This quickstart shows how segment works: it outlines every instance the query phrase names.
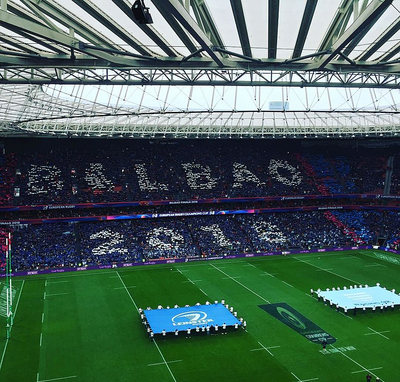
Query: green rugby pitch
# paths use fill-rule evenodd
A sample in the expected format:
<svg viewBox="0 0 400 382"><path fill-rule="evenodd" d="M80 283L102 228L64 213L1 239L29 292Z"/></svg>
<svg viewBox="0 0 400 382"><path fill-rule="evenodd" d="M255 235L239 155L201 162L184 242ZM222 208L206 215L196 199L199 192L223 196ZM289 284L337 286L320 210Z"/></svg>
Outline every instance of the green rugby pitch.
<svg viewBox="0 0 400 382"><path fill-rule="evenodd" d="M4 329L0 341L0 382L69 381L73 382L138 381L144 382L249 381L296 382L364 381L368 371L386 382L400 381L400 368L397 362L400 355L400 310L346 316L328 307L309 295L310 289L366 284L373 285L378 282L389 289L400 290L400 256L378 251L350 251L343 252L211 261L35 276L13 279L17 294L14 303L15 319L10 340L6 341ZM169 338L149 341L135 307L195 304L224 299L247 320L247 330L221 335ZM258 307L263 304L285 302L336 338L336 342L323 352L321 346L313 343ZM6 319L0 317L3 329Z"/></svg>

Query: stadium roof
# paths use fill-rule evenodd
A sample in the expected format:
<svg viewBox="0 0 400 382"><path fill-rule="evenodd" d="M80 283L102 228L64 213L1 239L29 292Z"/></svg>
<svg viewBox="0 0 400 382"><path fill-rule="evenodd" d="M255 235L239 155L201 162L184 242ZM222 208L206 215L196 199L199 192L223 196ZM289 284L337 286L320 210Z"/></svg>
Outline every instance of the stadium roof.
<svg viewBox="0 0 400 382"><path fill-rule="evenodd" d="M131 12L132 2L125 0L1 0L0 22L0 106L2 135L28 134L100 136L175 137L245 137L397 135L400 131L398 106L400 102L400 0L145 0L154 23L142 25Z"/></svg>

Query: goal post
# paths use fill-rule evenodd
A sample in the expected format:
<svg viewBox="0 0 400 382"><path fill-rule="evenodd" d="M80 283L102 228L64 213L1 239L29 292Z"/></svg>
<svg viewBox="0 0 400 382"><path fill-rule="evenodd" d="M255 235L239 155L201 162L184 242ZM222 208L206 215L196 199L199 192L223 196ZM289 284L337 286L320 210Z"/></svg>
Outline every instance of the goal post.
<svg viewBox="0 0 400 382"><path fill-rule="evenodd" d="M6 333L7 339L10 338L11 331L13 323L13 301L12 278L12 266L11 243L11 233L9 232L6 238L5 253L5 275L6 297Z"/></svg>

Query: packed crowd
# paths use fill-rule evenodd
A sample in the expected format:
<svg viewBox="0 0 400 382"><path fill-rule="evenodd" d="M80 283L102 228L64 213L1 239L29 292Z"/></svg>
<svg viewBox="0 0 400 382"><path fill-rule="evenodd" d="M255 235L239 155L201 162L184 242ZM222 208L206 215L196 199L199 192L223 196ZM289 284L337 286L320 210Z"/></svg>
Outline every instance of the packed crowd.
<svg viewBox="0 0 400 382"><path fill-rule="evenodd" d="M393 170L391 178L391 184L390 193L394 195L400 195L400 155L398 154L394 156L393 168L391 169Z"/></svg>
<svg viewBox="0 0 400 382"><path fill-rule="evenodd" d="M13 196L13 192L12 188L15 180L15 158L13 154L6 155L4 147L0 147L0 205L8 205L12 203Z"/></svg>
<svg viewBox="0 0 400 382"><path fill-rule="evenodd" d="M35 143L22 141L6 142L3 156L0 155L0 203L4 205L61 204L83 202L104 202L134 200L177 200L255 196L324 194L341 193L382 193L389 154L373 149L361 149L357 152L343 150L336 146L320 149L316 146L313 150L307 150L284 143L278 145L263 141L210 141L133 141L43 140Z"/></svg>
<svg viewBox="0 0 400 382"><path fill-rule="evenodd" d="M179 258L225 256L244 253L249 253L347 246L357 243L355 237L362 236L362 244L375 244L382 233L379 228L387 233L389 247L399 243L400 214L392 212L388 213L368 212L335 212L335 219L341 219L342 225L338 225L323 212L319 211L307 212L206 216L154 219L140 219L121 221L110 221L90 223L48 224L18 226L13 228L13 258L15 270L20 270L57 267L95 265L169 258Z"/></svg>

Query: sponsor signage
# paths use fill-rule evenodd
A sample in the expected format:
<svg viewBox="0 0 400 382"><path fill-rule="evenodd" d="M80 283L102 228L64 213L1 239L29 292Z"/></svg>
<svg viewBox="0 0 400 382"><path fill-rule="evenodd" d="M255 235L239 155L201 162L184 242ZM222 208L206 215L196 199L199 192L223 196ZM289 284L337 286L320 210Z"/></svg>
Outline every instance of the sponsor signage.
<svg viewBox="0 0 400 382"><path fill-rule="evenodd" d="M336 342L335 338L310 320L297 311L286 303L274 303L276 304L259 305L260 308L264 310L272 316L291 328L312 342L317 343L321 343L325 342L329 344Z"/></svg>
<svg viewBox="0 0 400 382"><path fill-rule="evenodd" d="M295 200L318 199L338 199L342 198L353 199L367 198L374 199L378 199L382 198L387 199L400 199L399 195L362 194L361 194L335 194L331 195L323 195L279 196L251 197L223 198L186 200L179 201L175 200L138 201L116 202L90 203L84 203L57 205L58 204L48 205L36 205L14 206L0 206L0 211L17 211L40 210L75 209L123 207L150 205L174 205L197 204L224 203L253 202L264 201Z"/></svg>
<svg viewBox="0 0 400 382"><path fill-rule="evenodd" d="M158 261L136 262L122 263L103 265L98 265L83 267L74 267L49 269L30 271L23 271L13 272L11 276L23 276L37 274L48 274L53 273L77 271L92 270L104 268L113 268L137 266L145 265L166 264L172 261L176 263L213 260L242 258L245 257L255 257L293 254L314 253L318 251L317 247L309 250L288 251L264 252L249 254L243 254L222 256L206 257L208 258L199 257L157 260ZM372 246L361 246L357 247L344 247L340 249L344 251L349 250L357 250L372 249ZM336 248L327 248L323 251L330 252L337 250ZM393 250L386 249L383 250L395 253L400 253ZM5 277L5 273L0 274L0 278Z"/></svg>

